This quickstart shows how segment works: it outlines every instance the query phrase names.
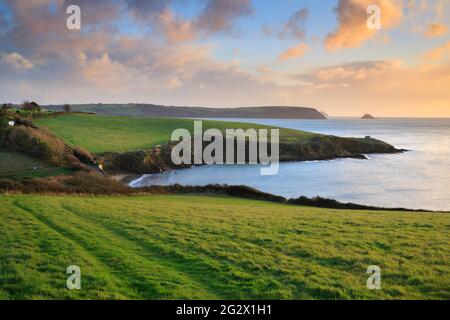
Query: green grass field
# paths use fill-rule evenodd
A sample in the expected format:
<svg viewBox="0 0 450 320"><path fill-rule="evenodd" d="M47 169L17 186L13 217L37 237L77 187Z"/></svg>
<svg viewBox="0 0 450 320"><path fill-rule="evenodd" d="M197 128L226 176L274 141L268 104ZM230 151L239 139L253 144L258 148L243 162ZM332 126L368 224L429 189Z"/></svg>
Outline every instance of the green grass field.
<svg viewBox="0 0 450 320"><path fill-rule="evenodd" d="M17 179L27 177L46 177L64 174L72 172L70 169L50 166L42 161L32 158L22 153L6 150L0 148L0 178Z"/></svg>
<svg viewBox="0 0 450 320"><path fill-rule="evenodd" d="M380 299L450 299L450 214L429 213L344 211L292 206L225 197L183 196L89 197L63 196L36 196L2 195L0 201L0 299L9 299ZM366 288L366 270L369 265L379 265L382 272L382 289L374 292ZM77 291L66 290L66 268L71 265L81 266L82 289Z"/></svg>
<svg viewBox="0 0 450 320"><path fill-rule="evenodd" d="M185 119L165 119L111 116L103 116L84 114L69 114L55 117L39 118L33 121L38 125L50 129L55 134L66 141L70 146L79 145L94 153L101 153L111 151L119 151L117 152L140 150L151 147L156 145L168 143L172 133L175 129L184 128L193 131L193 120ZM257 129L269 127L253 124L238 123L207 120L209 121L203 121L204 129L215 128L222 130L240 128L244 129L253 128ZM280 129L281 140L290 140L308 139L316 135L311 133L288 129Z"/></svg>

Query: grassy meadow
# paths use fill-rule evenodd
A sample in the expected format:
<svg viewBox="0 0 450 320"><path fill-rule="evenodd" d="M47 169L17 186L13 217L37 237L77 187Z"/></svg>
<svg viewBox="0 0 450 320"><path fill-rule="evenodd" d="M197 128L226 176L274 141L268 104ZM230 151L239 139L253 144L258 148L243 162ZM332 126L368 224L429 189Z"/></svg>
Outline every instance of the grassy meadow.
<svg viewBox="0 0 450 320"><path fill-rule="evenodd" d="M184 128L193 132L193 126L194 120L186 119L154 118L115 116L102 116L86 114L72 113L74 114L61 115L54 117L50 116L33 120L37 125L47 128L72 146L78 145L94 153L101 153L111 151L123 152L146 149L158 145L168 143L173 131L180 128ZM270 127L255 124L237 123L211 120L203 121L203 129L216 128L223 131L226 129L246 129L253 128L257 129ZM308 139L318 134L288 129L280 129L281 140L293 140Z"/></svg>
<svg viewBox="0 0 450 320"><path fill-rule="evenodd" d="M335 210L293 206L225 197L189 196L168 196L103 197L0 195L0 299L423 299L450 299L450 218L450 214ZM77 291L66 290L66 268L71 265L81 266L82 289ZM373 291L366 288L366 270L369 265L379 265L382 272L382 289Z"/></svg>
<svg viewBox="0 0 450 320"><path fill-rule="evenodd" d="M42 177L55 176L72 172L70 169L51 166L40 160L28 156L22 153L12 151L0 148L0 178L17 179L28 177L36 177L34 178Z"/></svg>

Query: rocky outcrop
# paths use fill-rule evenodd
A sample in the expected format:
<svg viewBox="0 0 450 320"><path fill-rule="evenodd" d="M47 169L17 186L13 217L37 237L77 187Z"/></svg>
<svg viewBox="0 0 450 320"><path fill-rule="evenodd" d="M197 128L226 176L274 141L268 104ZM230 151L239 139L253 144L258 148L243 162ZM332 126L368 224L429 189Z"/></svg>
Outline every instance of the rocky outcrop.
<svg viewBox="0 0 450 320"><path fill-rule="evenodd" d="M376 118L369 114L365 114L361 119L368 120L375 120Z"/></svg>
<svg viewBox="0 0 450 320"><path fill-rule="evenodd" d="M106 153L97 158L97 162L101 164L104 171L112 174L129 173L140 174L159 173L173 169L189 168L188 164L179 166L174 165L171 159L171 153L174 145L168 144L166 145L160 146L144 151L134 151L121 153L111 152Z"/></svg>
<svg viewBox="0 0 450 320"><path fill-rule="evenodd" d="M402 211L427 212L424 210L415 210L403 208L387 208L372 206L363 205L351 203L344 203L337 201L333 199L330 199L319 197L310 198L302 196L296 199L291 199L287 200L287 204L315 207L334 209L345 210L367 210L371 211L375 210L390 211Z"/></svg>

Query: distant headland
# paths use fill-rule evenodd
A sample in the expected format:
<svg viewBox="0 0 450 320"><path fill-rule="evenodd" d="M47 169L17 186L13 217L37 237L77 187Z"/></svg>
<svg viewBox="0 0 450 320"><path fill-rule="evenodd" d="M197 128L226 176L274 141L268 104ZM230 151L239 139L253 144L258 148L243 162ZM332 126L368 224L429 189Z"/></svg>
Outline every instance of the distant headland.
<svg viewBox="0 0 450 320"><path fill-rule="evenodd" d="M264 119L268 118L275 119L326 119L326 116L314 108L302 107L274 106L253 107L231 108L186 107L180 106L168 106L148 104L76 104L71 106L72 110L78 112L90 112L102 115L131 116L157 117L180 118L257 118ZM51 105L44 108L53 111L63 111L63 105Z"/></svg>

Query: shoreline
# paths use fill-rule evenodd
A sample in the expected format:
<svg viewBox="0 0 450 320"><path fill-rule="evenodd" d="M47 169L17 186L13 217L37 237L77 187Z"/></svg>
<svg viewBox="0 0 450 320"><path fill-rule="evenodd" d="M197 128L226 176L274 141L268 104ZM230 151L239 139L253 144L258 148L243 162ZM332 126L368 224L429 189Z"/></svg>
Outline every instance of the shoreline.
<svg viewBox="0 0 450 320"><path fill-rule="evenodd" d="M138 174L124 173L125 174L120 174L108 175L109 178L120 183L125 184L128 186L135 181L139 180L140 179L147 174L142 175Z"/></svg>
<svg viewBox="0 0 450 320"><path fill-rule="evenodd" d="M164 186L131 187L127 184L118 181L131 181L137 175L122 175L108 176L93 172L79 172L69 176L61 176L45 179L25 179L21 181L14 181L6 179L0 179L0 194L5 196L17 194L40 195L47 195L104 196L123 196L156 195L211 195L215 196L226 195L246 199L274 202L287 205L295 205L343 210L393 211L432 213L450 213L450 210L409 209L404 207L381 207L340 202L335 200L320 197L308 198L303 196L289 199L285 197L261 191L255 188L243 185L211 184L203 186L196 185L192 186L176 184Z"/></svg>
<svg viewBox="0 0 450 320"><path fill-rule="evenodd" d="M153 174L146 174L140 175L128 174L117 175L113 177L126 186L137 191L145 189L188 189L196 189L200 188L207 189L212 186L220 188L244 188L254 190L259 193L269 195L270 197L274 197L284 199L282 202L289 204L301 205L334 209L370 210L391 211L427 212L436 213L450 213L450 210L415 208L373 205L351 202L344 202L329 198L324 198L320 196L310 197L299 195L299 198L289 198L275 193L261 191L251 186L243 184L215 184L213 183L192 185L186 184L176 183L164 185L159 184L155 184L143 186L135 185L146 177L158 174L157 172ZM235 195L235 196L247 199L253 199L243 195ZM170 170L174 172L178 170Z"/></svg>

